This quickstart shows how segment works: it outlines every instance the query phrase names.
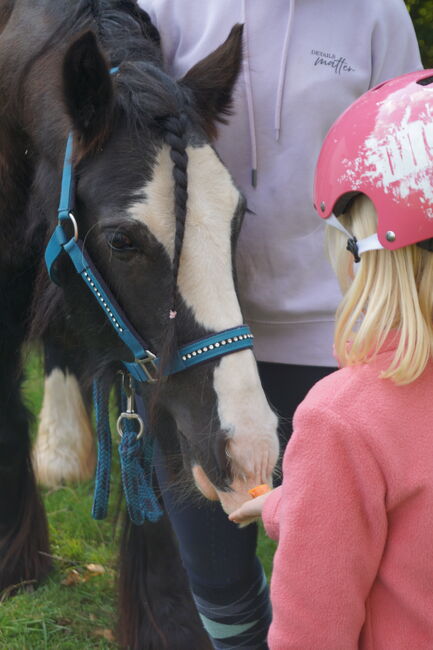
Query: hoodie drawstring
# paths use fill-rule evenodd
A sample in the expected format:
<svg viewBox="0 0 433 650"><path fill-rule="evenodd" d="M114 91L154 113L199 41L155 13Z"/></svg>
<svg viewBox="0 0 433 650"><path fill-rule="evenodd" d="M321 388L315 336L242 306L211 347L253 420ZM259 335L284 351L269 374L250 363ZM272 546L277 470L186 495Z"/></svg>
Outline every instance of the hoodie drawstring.
<svg viewBox="0 0 433 650"><path fill-rule="evenodd" d="M274 124L275 134L275 139L278 143L280 136L282 112L282 107L284 92L289 44L294 14L295 0L291 0L288 21L286 29L280 66L279 76L276 99Z"/></svg>
<svg viewBox="0 0 433 650"><path fill-rule="evenodd" d="M242 21L244 25L244 57L243 66L245 82L246 95L251 151L251 182L253 187L257 186L258 158L255 119L253 95L249 59L248 24L246 18L246 0L242 0ZM289 14L284 41L280 66L276 98L274 122L275 140L279 141L281 126L282 110L286 73L288 53L291 32L293 21L295 0L291 0Z"/></svg>
<svg viewBox="0 0 433 650"><path fill-rule="evenodd" d="M249 64L248 29L246 18L246 0L243 0L242 5L242 21L244 25L244 58L243 63L245 82L248 116L251 150L251 183L254 188L257 184L257 146L255 126L255 120L253 99L251 79L251 74Z"/></svg>

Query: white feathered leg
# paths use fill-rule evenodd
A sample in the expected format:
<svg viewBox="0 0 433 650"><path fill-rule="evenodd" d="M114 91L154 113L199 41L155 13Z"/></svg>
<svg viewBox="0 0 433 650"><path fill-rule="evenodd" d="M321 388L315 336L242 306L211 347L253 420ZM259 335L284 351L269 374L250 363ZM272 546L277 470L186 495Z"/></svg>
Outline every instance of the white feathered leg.
<svg viewBox="0 0 433 650"><path fill-rule="evenodd" d="M45 380L44 398L40 416L40 421L37 438L33 450L33 463L38 482L44 485L53 487L66 482L76 482L91 478L94 474L96 459L94 434L77 380L74 375L68 373L64 374L59 368L55 368Z"/></svg>

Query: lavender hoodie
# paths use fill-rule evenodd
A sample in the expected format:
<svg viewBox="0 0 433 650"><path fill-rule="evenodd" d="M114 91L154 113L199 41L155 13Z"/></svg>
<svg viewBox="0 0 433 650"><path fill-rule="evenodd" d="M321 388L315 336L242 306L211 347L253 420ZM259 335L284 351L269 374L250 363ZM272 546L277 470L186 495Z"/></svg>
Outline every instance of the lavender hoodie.
<svg viewBox="0 0 433 650"><path fill-rule="evenodd" d="M312 204L312 184L315 163L326 132L340 113L361 94L381 81L422 67L412 23L402 0L238 0L138 0L160 30L167 69L177 77L182 77L190 67L222 43L235 23L245 23L244 66L235 91L235 112L228 125L220 128L216 148L243 192L253 213L245 217L237 252L239 291L244 314L256 337L255 354L259 360L304 365L333 366L332 343L335 310L340 298L338 287L324 251L324 225L314 212ZM257 177L256 187L252 183L252 174Z"/></svg>

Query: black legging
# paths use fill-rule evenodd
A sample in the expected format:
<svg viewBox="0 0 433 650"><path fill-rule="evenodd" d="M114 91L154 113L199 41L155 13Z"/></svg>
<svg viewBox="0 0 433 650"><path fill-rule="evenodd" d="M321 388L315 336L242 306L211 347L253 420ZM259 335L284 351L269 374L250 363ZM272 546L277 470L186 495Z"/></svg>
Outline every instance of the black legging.
<svg viewBox="0 0 433 650"><path fill-rule="evenodd" d="M256 558L257 526L251 525L242 529L230 522L219 504L202 501L201 505L179 502L168 483L160 454L156 459L158 481L161 486L166 508L177 536L184 565L188 573L193 593L196 597L214 605L222 605L237 602L249 589L252 584L260 579L261 569ZM334 370L334 368L300 366L262 362L258 364L261 381L268 400L280 417L279 435L282 452L292 432L292 420L295 409L316 382ZM217 648L247 647L252 649L265 648L266 631L262 625L255 639L247 644L227 638L215 644ZM263 621L265 614L259 610L267 607L267 598L263 597L253 616ZM236 618L235 613L227 611L227 615L214 617L233 624ZM246 621L245 613L240 612L239 620ZM255 609L249 600L249 611Z"/></svg>

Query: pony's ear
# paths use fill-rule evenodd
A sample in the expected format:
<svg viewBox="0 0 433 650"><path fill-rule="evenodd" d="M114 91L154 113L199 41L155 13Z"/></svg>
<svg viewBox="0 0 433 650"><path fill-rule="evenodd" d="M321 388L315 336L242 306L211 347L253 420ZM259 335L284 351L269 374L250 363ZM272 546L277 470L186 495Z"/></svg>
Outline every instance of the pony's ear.
<svg viewBox="0 0 433 650"><path fill-rule="evenodd" d="M217 134L216 122L226 123L227 121L224 116L230 115L232 104L232 92L241 67L242 59L242 41L243 25L236 24L232 29L226 41L214 51L188 71L179 83L189 88L193 93L197 107L204 120L205 130L211 139L215 138Z"/></svg>
<svg viewBox="0 0 433 650"><path fill-rule="evenodd" d="M113 109L113 88L108 65L96 42L96 38L92 31L88 31L74 41L65 54L63 65L63 92L67 111L72 121L80 156L95 150L103 144L107 137Z"/></svg>

